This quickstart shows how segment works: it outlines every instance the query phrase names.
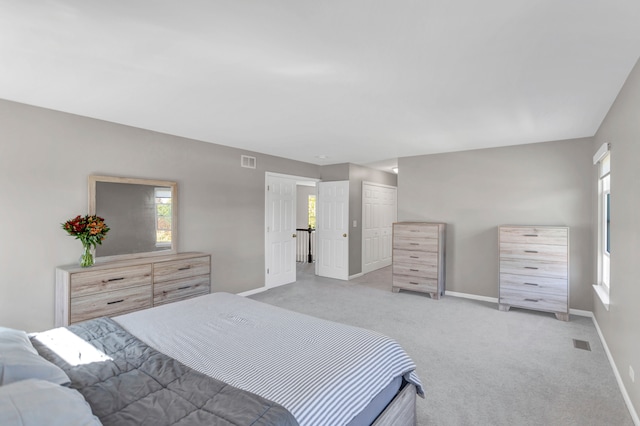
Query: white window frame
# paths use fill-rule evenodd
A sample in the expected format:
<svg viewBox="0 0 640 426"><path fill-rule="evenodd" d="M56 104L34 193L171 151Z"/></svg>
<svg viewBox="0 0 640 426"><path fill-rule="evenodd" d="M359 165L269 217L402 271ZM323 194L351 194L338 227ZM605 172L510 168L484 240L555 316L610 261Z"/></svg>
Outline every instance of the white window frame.
<svg viewBox="0 0 640 426"><path fill-rule="evenodd" d="M598 221L597 225L598 229L597 236L597 282L594 286L594 289L607 310L609 309L610 293L611 284L610 275L610 259L611 255L610 250L611 235L610 220L610 195L611 191L610 178L610 157L609 144L605 143L600 148L594 157L594 165L598 165Z"/></svg>

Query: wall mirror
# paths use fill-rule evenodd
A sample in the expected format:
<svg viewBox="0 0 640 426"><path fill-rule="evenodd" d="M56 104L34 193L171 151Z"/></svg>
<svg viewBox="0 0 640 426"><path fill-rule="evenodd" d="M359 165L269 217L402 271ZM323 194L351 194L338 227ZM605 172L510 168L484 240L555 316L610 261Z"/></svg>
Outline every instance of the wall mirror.
<svg viewBox="0 0 640 426"><path fill-rule="evenodd" d="M96 247L95 254L97 261L142 257L177 253L177 183L170 181L90 175L89 180L89 214L95 214L103 218L110 229L104 241Z"/></svg>

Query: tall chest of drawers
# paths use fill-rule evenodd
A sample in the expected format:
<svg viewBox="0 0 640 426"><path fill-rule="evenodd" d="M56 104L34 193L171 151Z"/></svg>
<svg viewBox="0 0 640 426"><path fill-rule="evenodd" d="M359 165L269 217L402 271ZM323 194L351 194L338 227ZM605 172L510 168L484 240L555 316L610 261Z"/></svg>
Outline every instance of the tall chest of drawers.
<svg viewBox="0 0 640 426"><path fill-rule="evenodd" d="M438 299L445 293L445 233L446 225L442 223L414 222L399 222L393 224L392 290L398 293L401 289L427 293L434 299Z"/></svg>
<svg viewBox="0 0 640 426"><path fill-rule="evenodd" d="M103 316L114 316L209 293L210 289L210 255L203 253L194 252L179 254L100 263L88 268L81 268L76 265L62 266L56 269L55 300L55 327L63 326Z"/></svg>
<svg viewBox="0 0 640 426"><path fill-rule="evenodd" d="M560 320L568 321L569 317L569 228L548 226L499 226L500 274L499 310L508 311L511 306L555 313L556 317Z"/></svg>

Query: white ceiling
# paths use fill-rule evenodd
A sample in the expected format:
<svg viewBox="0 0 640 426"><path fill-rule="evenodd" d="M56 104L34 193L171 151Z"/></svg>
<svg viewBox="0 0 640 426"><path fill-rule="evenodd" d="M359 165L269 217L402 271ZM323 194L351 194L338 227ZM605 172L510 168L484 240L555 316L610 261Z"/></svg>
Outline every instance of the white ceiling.
<svg viewBox="0 0 640 426"><path fill-rule="evenodd" d="M224 0L0 0L0 98L181 136L318 164L352 163L385 164L397 157L592 136L599 126L640 54L640 1L636 0L264 0L260 1Z"/></svg>

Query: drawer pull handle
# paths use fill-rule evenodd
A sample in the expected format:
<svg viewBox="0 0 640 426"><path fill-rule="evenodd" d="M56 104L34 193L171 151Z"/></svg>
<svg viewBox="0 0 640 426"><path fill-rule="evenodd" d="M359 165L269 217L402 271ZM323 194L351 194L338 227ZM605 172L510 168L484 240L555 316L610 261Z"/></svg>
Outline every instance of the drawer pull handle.
<svg viewBox="0 0 640 426"><path fill-rule="evenodd" d="M410 245L415 245L416 246L420 244L418 243L412 243L414 242L410 243Z"/></svg>
<svg viewBox="0 0 640 426"><path fill-rule="evenodd" d="M186 286L179 287L178 290L182 290L187 289L191 287L190 285L186 285Z"/></svg>
<svg viewBox="0 0 640 426"><path fill-rule="evenodd" d="M419 285L419 283L418 282L414 282L410 281L409 283L415 285Z"/></svg>
<svg viewBox="0 0 640 426"><path fill-rule="evenodd" d="M536 234L524 234L525 237L538 237L538 235Z"/></svg>
<svg viewBox="0 0 640 426"><path fill-rule="evenodd" d="M525 298L524 301L532 302L536 302L536 303L540 300L536 299Z"/></svg>
<svg viewBox="0 0 640 426"><path fill-rule="evenodd" d="M417 259L419 259L419 256L410 256L410 258Z"/></svg>
<svg viewBox="0 0 640 426"><path fill-rule="evenodd" d="M534 250L525 250L525 253L538 253L538 251Z"/></svg>
<svg viewBox="0 0 640 426"><path fill-rule="evenodd" d="M419 272L419 270L417 269L410 269L410 271L415 272Z"/></svg>
<svg viewBox="0 0 640 426"><path fill-rule="evenodd" d="M524 282L524 285L535 286L539 286L539 284L535 283Z"/></svg>
<svg viewBox="0 0 640 426"><path fill-rule="evenodd" d="M108 279L105 281L103 279L103 282L109 282L124 280L124 277L119 277L121 278L114 278Z"/></svg>
<svg viewBox="0 0 640 426"><path fill-rule="evenodd" d="M191 265L186 266L181 268L178 268L179 271L186 270L190 269L191 267Z"/></svg>
<svg viewBox="0 0 640 426"><path fill-rule="evenodd" d="M523 268L527 269L531 269L535 270L539 269L538 267L534 267L526 266Z"/></svg>
<svg viewBox="0 0 640 426"><path fill-rule="evenodd" d="M120 303L124 301L124 299L120 299L120 300L109 302L106 303L109 305Z"/></svg>

